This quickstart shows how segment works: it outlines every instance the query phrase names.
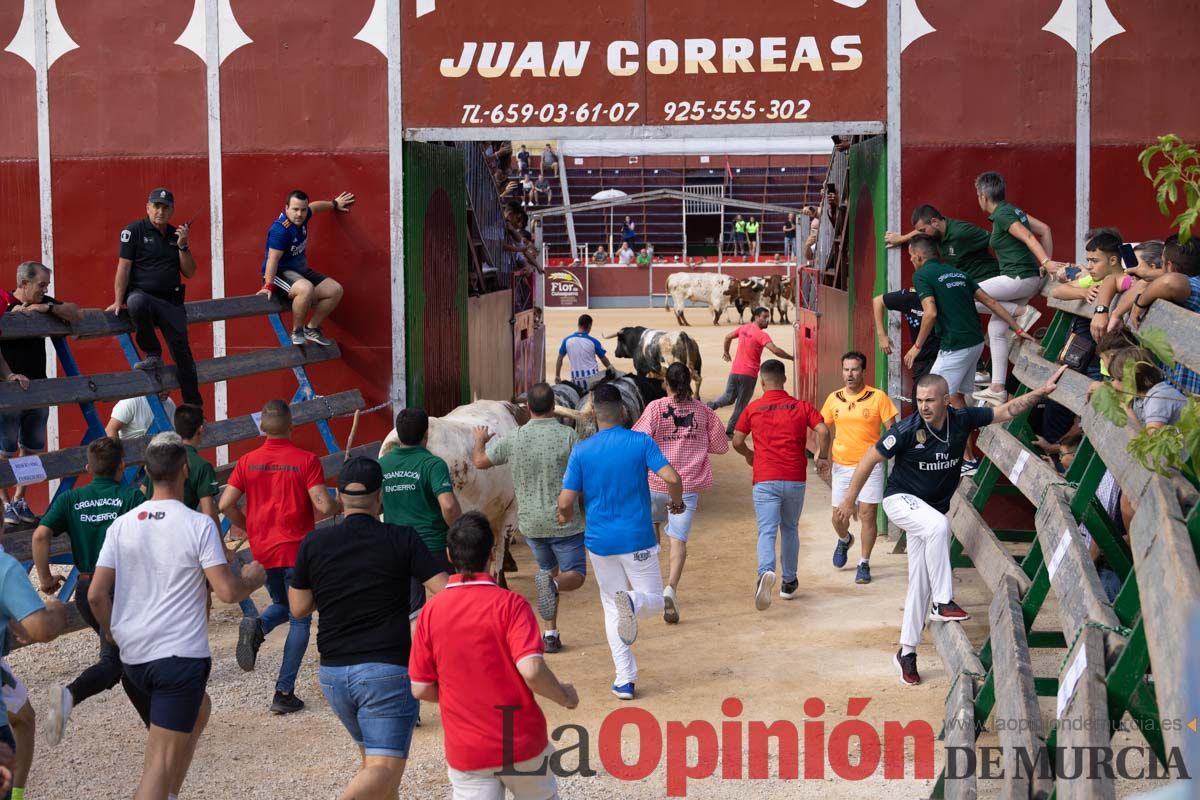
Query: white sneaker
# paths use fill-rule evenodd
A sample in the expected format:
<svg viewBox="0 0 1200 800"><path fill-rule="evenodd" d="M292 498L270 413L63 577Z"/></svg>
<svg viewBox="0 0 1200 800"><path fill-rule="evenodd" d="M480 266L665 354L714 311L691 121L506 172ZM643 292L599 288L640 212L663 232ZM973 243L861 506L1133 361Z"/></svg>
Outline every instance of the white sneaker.
<svg viewBox="0 0 1200 800"><path fill-rule="evenodd" d="M632 598L628 592L620 591L616 593L615 600L619 617L618 628L619 639L627 646L632 645L636 640L638 632L638 624Z"/></svg>
<svg viewBox="0 0 1200 800"><path fill-rule="evenodd" d="M56 683L50 688L48 700L49 712L49 722L46 728L46 738L49 744L56 745L62 741L69 718L73 708L73 698L66 686L60 683Z"/></svg>
<svg viewBox="0 0 1200 800"><path fill-rule="evenodd" d="M664 590L664 621L669 624L674 624L678 623L680 618L677 607L677 599L675 589L668 585Z"/></svg>
<svg viewBox="0 0 1200 800"><path fill-rule="evenodd" d="M1007 399L1007 392L1003 391L997 392L990 390L990 388L985 388L972 394L974 400L984 403L997 406L1003 404Z"/></svg>
<svg viewBox="0 0 1200 800"><path fill-rule="evenodd" d="M772 599L772 591L776 576L773 571L766 571L759 577L755 595L755 606L757 610L762 611L767 609L771 605Z"/></svg>

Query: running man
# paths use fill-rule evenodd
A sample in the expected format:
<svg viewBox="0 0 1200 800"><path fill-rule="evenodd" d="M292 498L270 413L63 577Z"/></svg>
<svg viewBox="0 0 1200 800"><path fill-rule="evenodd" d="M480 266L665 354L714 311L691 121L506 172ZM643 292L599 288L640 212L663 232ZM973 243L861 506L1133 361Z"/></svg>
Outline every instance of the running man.
<svg viewBox="0 0 1200 800"><path fill-rule="evenodd" d="M819 441L819 452L828 452L829 431L820 414L811 404L793 397L785 390L786 374L782 361L771 359L762 365L763 396L749 405L739 421L732 445L753 469L752 494L758 530L757 547L758 559L755 604L757 611L767 610L772 601L772 590L776 577L776 538L779 537L779 560L783 579L780 589L780 599L792 600L798 592L798 523L805 497L807 466L806 446L808 430L815 430ZM753 450L745 443L749 435L753 440Z"/></svg>
<svg viewBox="0 0 1200 800"><path fill-rule="evenodd" d="M708 408L715 410L734 403L734 409L726 425L726 436L732 439L739 418L752 398L758 378L761 357L764 348L783 360L794 360L793 357L774 344L766 330L770 323L771 311L765 307L759 306L752 309L752 320L727 334L723 343L723 360L732 362L731 370L724 393L717 399L708 403ZM738 343L736 358L730 356L730 346L735 339Z"/></svg>
<svg viewBox="0 0 1200 800"><path fill-rule="evenodd" d="M307 225L313 214L328 210L347 214L355 202L355 195L345 191L332 200L310 202L307 193L297 189L289 194L283 211L269 228L262 267L263 285L257 294L291 300L293 316L291 343L301 345L307 340L327 347L334 342L322 334L321 325L341 301L344 291L340 283L310 268L307 263L306 252L308 234Z"/></svg>
<svg viewBox="0 0 1200 800"><path fill-rule="evenodd" d="M32 540L32 552L41 592L50 595L59 590L66 576L52 574L50 568L51 537L66 533L70 539L73 561L79 573L74 600L81 617L100 637L99 659L68 685L54 683L49 694L49 723L46 736L51 745L61 742L74 707L88 698L113 688L123 677L119 647L104 636L88 595L97 559L110 526L117 518L143 503L146 498L137 487L122 485L119 481L124 468L124 448L119 438L103 437L90 442L87 449L87 471L91 476L90 482L81 488L65 491L57 496L35 531ZM147 698L126 680L123 687L145 725L149 723Z"/></svg>
<svg viewBox="0 0 1200 800"><path fill-rule="evenodd" d="M554 394L549 384L543 382L531 386L526 397L532 417L526 424L510 430L497 438L483 426L475 427L473 463L480 470L510 464L516 495L520 529L540 569L535 578L538 612L548 624L542 637L545 653L561 652L562 644L557 624L559 594L579 589L585 583L587 570L583 523L573 521L565 526L559 525L556 518L557 499L570 454L577 440L574 430L559 423L554 414Z"/></svg>
<svg viewBox="0 0 1200 800"><path fill-rule="evenodd" d="M903 684L913 686L920 683L916 655L926 620L963 621L970 616L954 602L949 551L951 532L947 513L961 477L960 464L970 433L989 424L1002 424L1032 409L1036 403L1053 392L1065 368L1065 364L1041 387L995 408L981 407L958 408L950 406L950 387L942 376L933 373L920 379L915 389L917 412L890 428L882 440L867 451L856 468L841 503L833 512L843 527L859 514L856 504L874 469L889 458L894 460L882 503L886 515L907 533L908 583L900 640L901 646L894 657Z"/></svg>
<svg viewBox="0 0 1200 800"><path fill-rule="evenodd" d="M266 569L266 586L272 602L259 617L242 617L236 653L237 664L245 671L254 671L258 652L267 634L287 620L289 627L270 711L277 714L294 713L304 708L304 702L294 694L295 681L309 642L311 617L295 618L289 611L288 592L300 543L315 526L314 510L324 517L336 514L339 507L326 488L320 461L314 454L291 443L292 418L289 406L279 399L264 404L259 423L267 441L238 460L219 503L220 511L229 519L234 537L245 531L253 557ZM244 493L245 511L238 507Z"/></svg>
<svg viewBox="0 0 1200 800"><path fill-rule="evenodd" d="M656 615L664 610L662 578L651 515L650 489L645 476L648 469L664 480L671 500L666 507L670 514L685 514L681 479L649 435L622 427L625 411L618 388L603 383L593 390L593 410L598 432L578 444L571 453L557 504L558 522L564 526L572 521L581 494L585 519L585 544L591 556L604 612L607 637L617 675L611 692L621 700L633 700L638 676L637 664L630 647L637 638L639 616Z"/></svg>
<svg viewBox="0 0 1200 800"><path fill-rule="evenodd" d="M145 450L145 467L155 487L150 500L112 522L98 557L88 598L103 631L120 648L123 670L133 685L148 697L149 723L142 777L133 800L160 800L179 794L212 706L205 690L212 665L208 636L208 583L220 601L235 604L263 585L266 575L260 564L249 564L239 579L229 570L219 532L210 518L186 508L181 502L186 478L187 452L178 433L168 432L156 435Z"/></svg>
<svg viewBox="0 0 1200 800"><path fill-rule="evenodd" d="M586 390L592 378L599 374L598 359L608 370L613 368L600 341L590 335L594 319L589 315L583 314L578 319L578 331L564 338L560 346L555 369L555 382L560 383L564 357L570 359L571 373L571 382Z"/></svg>
<svg viewBox="0 0 1200 800"><path fill-rule="evenodd" d="M844 388L831 393L822 405L821 414L826 425L833 427L831 486L833 508L841 504L855 468L864 454L879 441L882 429L890 428L897 420L898 412L887 393L865 383L866 355L853 350L843 355L841 362ZM877 506L882 500L884 486L883 465L879 464L872 472L858 500L858 511L860 520L861 554L854 581L859 584L869 584L871 580L869 561L877 536ZM854 537L835 513L832 522L838 537L832 561L834 567L840 569L845 566ZM830 453L822 450L817 463L828 467Z"/></svg>
<svg viewBox="0 0 1200 800"><path fill-rule="evenodd" d="M712 487L713 477L709 455L728 453L729 443L717 414L693 396L690 371L686 365L676 361L667 369L666 378L668 397L652 401L645 409L633 429L651 436L681 477L685 513L668 516L666 508L669 501L667 484L656 474L648 471L652 502L652 518L657 529L665 523L670 545L668 582L664 590L664 620L671 625L679 622L677 591L687 554L687 545L693 520L698 508L698 494Z"/></svg>

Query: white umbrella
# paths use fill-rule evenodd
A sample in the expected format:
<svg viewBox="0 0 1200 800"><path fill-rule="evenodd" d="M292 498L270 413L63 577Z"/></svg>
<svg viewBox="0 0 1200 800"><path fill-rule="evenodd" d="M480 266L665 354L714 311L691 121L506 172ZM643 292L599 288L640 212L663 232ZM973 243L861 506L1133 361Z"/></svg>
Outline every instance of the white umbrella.
<svg viewBox="0 0 1200 800"><path fill-rule="evenodd" d="M613 189L606 189L592 195L591 199L597 201L615 200L626 197L629 195L621 190ZM613 207L610 205L610 223L609 250L610 254L615 255L613 236Z"/></svg>

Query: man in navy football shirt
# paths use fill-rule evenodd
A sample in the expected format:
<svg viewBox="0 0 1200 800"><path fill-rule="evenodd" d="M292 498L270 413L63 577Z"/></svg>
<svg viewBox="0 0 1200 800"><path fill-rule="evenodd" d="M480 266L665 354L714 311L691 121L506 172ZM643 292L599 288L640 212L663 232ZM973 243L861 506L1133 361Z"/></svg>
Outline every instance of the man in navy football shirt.
<svg viewBox="0 0 1200 800"><path fill-rule="evenodd" d="M289 193L285 209L269 228L262 267L263 285L257 294L268 295L273 294L292 303L293 318L292 343L300 346L306 339L324 346L332 345L332 341L322 335L321 325L342 299L344 289L340 283L310 268L306 258L308 220L316 213L328 210L346 213L355 202L355 195L345 191L332 200L310 202L307 194L299 189Z"/></svg>

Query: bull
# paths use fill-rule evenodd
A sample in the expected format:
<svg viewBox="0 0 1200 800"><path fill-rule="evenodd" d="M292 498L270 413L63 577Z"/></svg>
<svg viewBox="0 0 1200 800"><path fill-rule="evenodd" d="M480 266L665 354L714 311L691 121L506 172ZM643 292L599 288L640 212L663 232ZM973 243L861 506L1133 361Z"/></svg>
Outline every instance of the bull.
<svg viewBox="0 0 1200 800"><path fill-rule="evenodd" d="M765 304L771 311L771 321L775 323L775 316L778 311L780 323L789 323L789 312L794 303L794 288L792 278L788 276L781 276L775 275L766 279L763 297Z"/></svg>
<svg viewBox="0 0 1200 800"><path fill-rule="evenodd" d="M628 358L633 360L635 373L641 377L663 378L669 365L677 361L688 367L694 380L696 397L700 396L702 360L697 342L686 333L660 330L638 326L628 326L620 329L614 334L606 335L605 339L617 338L617 343L614 355L618 358Z"/></svg>
<svg viewBox="0 0 1200 800"><path fill-rule="evenodd" d="M769 279L760 277L750 277L731 284L729 290L732 301L732 307L737 311L739 323L744 322L744 312L747 308L752 309L762 304L764 293L767 288Z"/></svg>
<svg viewBox="0 0 1200 800"><path fill-rule="evenodd" d="M613 379L601 381L611 385L619 390L625 412L623 425L629 429L640 417L646 406L652 401L667 396L661 380L632 375L624 375ZM560 418L572 421L579 439L585 438L595 433L597 429L592 413L592 395L590 391L583 399L578 408L568 408L556 404L554 414Z"/></svg>
<svg viewBox="0 0 1200 800"><path fill-rule="evenodd" d="M713 325L719 325L721 315L731 302L732 296L730 289L733 279L728 275L708 273L684 273L669 274L666 283L666 290L669 300L665 305L668 311L673 311L678 324L685 326L689 325L684 314L687 302L691 301L707 305L713 313Z"/></svg>
<svg viewBox="0 0 1200 800"><path fill-rule="evenodd" d="M484 426L497 435L519 427L529 420L528 408L511 403L489 400L480 400L457 408L442 417L430 417L426 449L446 462L457 498L463 511L478 510L487 517L496 536L494 547L496 578L503 585L504 555L508 544L518 529L516 496L510 468L506 465L481 471L474 466L472 456L474 441L473 431L476 426ZM401 443L394 429L388 434L380 448L379 458Z"/></svg>

